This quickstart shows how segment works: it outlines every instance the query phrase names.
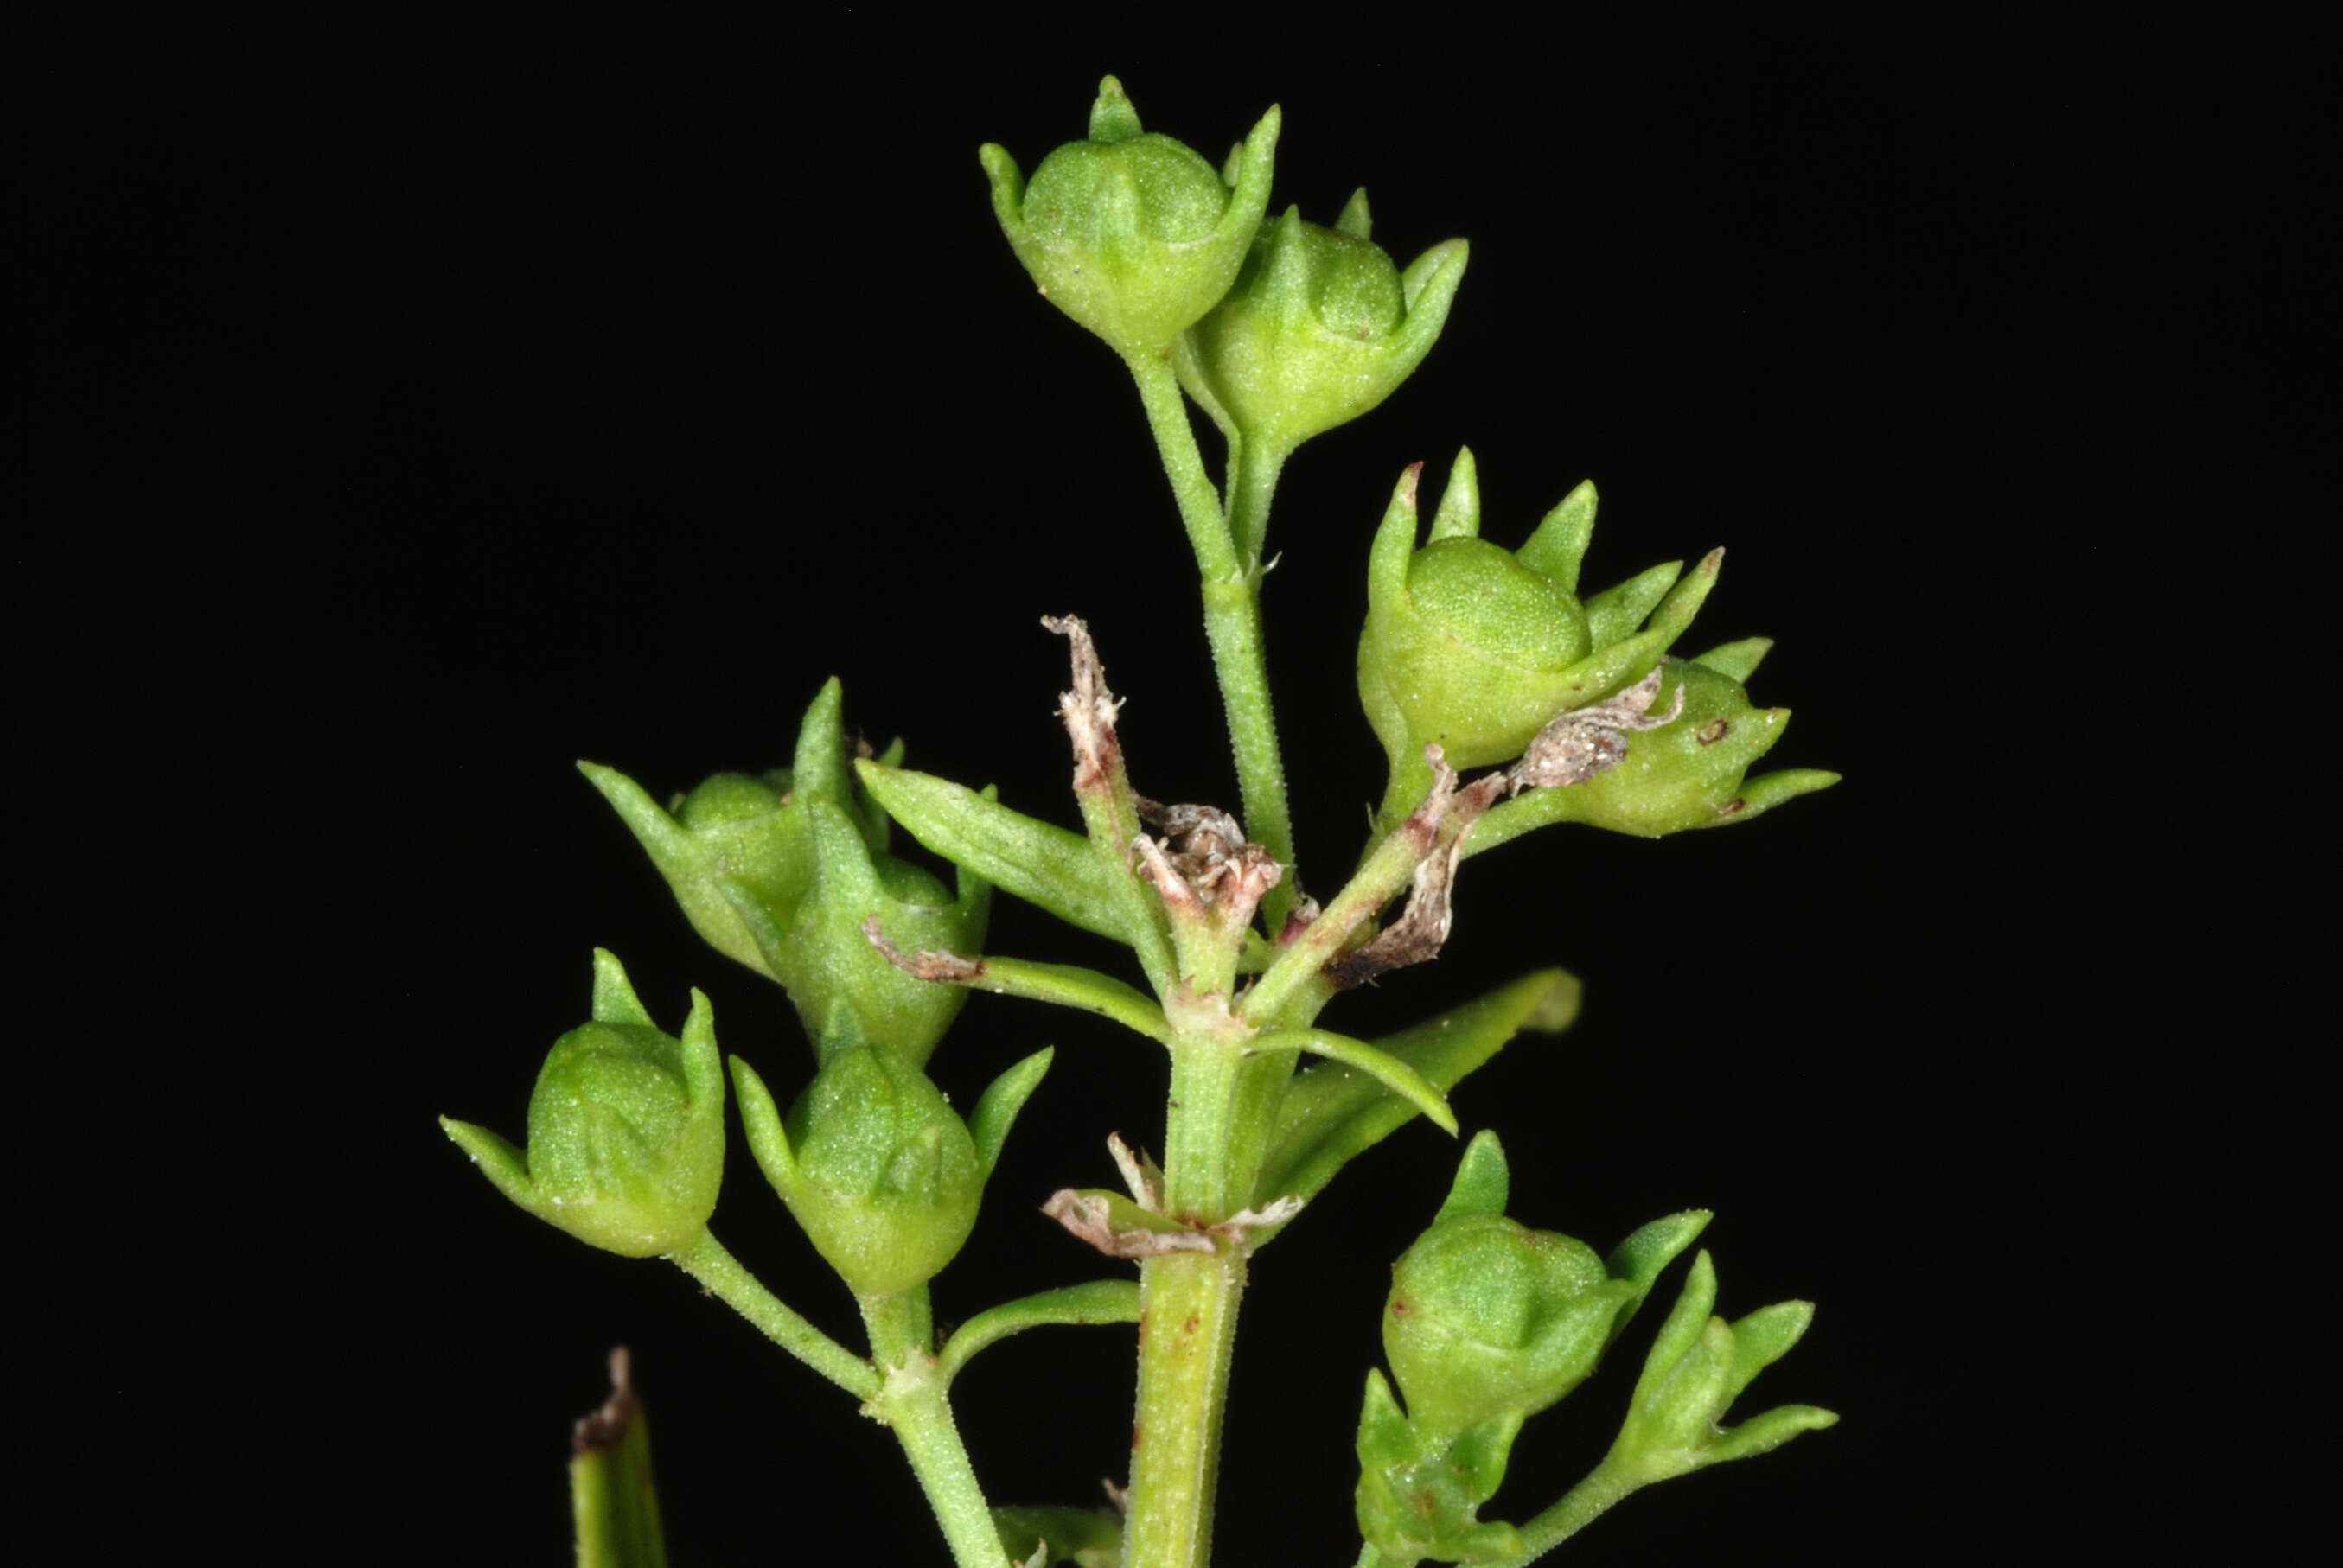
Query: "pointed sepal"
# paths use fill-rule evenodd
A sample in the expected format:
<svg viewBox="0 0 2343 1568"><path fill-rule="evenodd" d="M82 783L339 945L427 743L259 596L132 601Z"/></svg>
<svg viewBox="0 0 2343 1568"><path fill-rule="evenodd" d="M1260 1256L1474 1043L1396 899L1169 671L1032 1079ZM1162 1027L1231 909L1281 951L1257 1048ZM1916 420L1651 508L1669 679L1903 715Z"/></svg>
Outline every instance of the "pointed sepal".
<svg viewBox="0 0 2343 1568"><path fill-rule="evenodd" d="M1017 1116L1044 1078L1054 1058L1054 1047L1046 1047L1008 1068L984 1091L969 1119L969 1129L982 1179L989 1180Z"/></svg>
<svg viewBox="0 0 2343 1568"><path fill-rule="evenodd" d="M1598 499L1597 488L1590 479L1574 487L1544 518L1518 553L1523 565L1548 578L1567 592L1577 593L1582 566L1595 521Z"/></svg>
<svg viewBox="0 0 2343 1568"><path fill-rule="evenodd" d="M1480 535L1482 510L1476 463L1470 447L1460 447L1443 488L1429 536L1432 542L1451 538L1477 538Z"/></svg>
<svg viewBox="0 0 2343 1568"><path fill-rule="evenodd" d="M1466 1217L1503 1217L1511 1193L1509 1168L1497 1133L1485 1129L1473 1136L1461 1161L1448 1195L1435 1217L1435 1222Z"/></svg>

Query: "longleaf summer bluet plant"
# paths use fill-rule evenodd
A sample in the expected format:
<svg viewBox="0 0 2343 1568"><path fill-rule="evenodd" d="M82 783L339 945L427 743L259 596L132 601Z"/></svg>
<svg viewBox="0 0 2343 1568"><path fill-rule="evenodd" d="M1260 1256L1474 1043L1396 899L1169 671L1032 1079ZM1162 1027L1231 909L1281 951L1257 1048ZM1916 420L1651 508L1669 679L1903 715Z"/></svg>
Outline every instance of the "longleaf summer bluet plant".
<svg viewBox="0 0 2343 1568"><path fill-rule="evenodd" d="M677 1266L894 1433L958 1568L1202 1568L1211 1558L1222 1421L1249 1266L1353 1160L1419 1115L1461 1136L1446 1094L1522 1030L1561 1031L1577 1011L1578 981L1551 970L1373 1040L1322 1027L1331 1000L1438 955L1466 861L1532 830L1564 822L1645 838L1741 824L1836 779L1815 769L1752 774L1789 717L1748 697L1765 639L1678 651L1719 576L1722 551L1593 590L1580 579L1598 497L1578 484L1513 548L1484 537L1475 459L1461 451L1431 506L1421 462L1399 474L1380 523L1362 529L1369 608L1356 653L1359 699L1389 762L1380 803L1347 876L1299 859L1261 631L1271 506L1286 460L1302 442L1372 411L1425 361L1458 297L1470 248L1454 239L1400 266L1376 245L1363 190L1326 227L1270 206L1281 115L1272 107L1221 166L1142 124L1117 80L1103 82L1082 138L1024 173L1001 146L980 150L997 224L1044 299L1106 343L1134 381L1193 556L1239 789L1236 803L1159 802L1143 792L1148 759L1125 752L1108 666L1113 624L1049 615L1070 667L1061 702L1076 810L1001 799L848 742L841 683L831 678L804 715L786 768L718 775L664 800L612 767L581 763L711 948L784 988L815 1053L812 1077L723 1054L705 995L670 1035L609 952L594 955L591 1020L555 1042L531 1096L524 1145L450 1119L445 1130L512 1202L596 1248ZM1769 1449L1836 1418L1804 1404L1736 1414L1745 1386L1804 1334L1813 1309L1795 1301L1724 1319L1708 1252L1689 1263L1604 1456L1552 1506L1521 1520L1485 1518L1523 1423L1584 1382L1709 1221L1699 1210L1658 1218L1605 1251L1512 1218L1505 1152L1488 1130L1472 1135L1429 1226L1398 1261L1381 1315L1386 1371L1363 1370L1353 1543L1329 1542L1326 1563L1526 1564L1641 1487ZM1046 1049L1010 1067L963 1113L925 1070L971 991L1092 1012L1140 1034L1169 1061L1161 1149L1107 1139L1123 1189L1057 1191L1043 1211L1065 1229L1071 1283L992 1307L940 1336L929 1285L964 1247L1002 1147L1052 1062ZM1138 1324L1135 1441L1104 1507L1005 1505L990 1495L951 1415L953 1379L975 1354L1011 1333ZM709 1230L722 1176L728 1081L749 1148L778 1201L855 1297L868 1338L859 1350L828 1336L747 1271ZM665 1562L646 1432L621 1362L610 1405L580 1424L573 1472L579 1562L624 1568ZM987 950L988 910L1004 894L1129 950L1121 974ZM957 869L952 886L893 852L900 832ZM1193 409L1220 432L1227 461L1215 479L1196 441Z"/></svg>

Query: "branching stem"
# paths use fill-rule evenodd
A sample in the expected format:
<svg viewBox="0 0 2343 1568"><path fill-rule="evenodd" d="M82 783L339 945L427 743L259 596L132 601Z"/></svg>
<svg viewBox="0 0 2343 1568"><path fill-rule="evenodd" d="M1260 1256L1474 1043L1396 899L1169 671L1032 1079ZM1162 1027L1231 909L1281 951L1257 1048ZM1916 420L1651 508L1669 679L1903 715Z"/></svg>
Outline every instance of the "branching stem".
<svg viewBox="0 0 2343 1568"><path fill-rule="evenodd" d="M870 1363L843 1348L779 1301L704 1230L696 1242L670 1256L671 1261L738 1312L779 1345L847 1392L866 1402L878 1392L880 1378Z"/></svg>
<svg viewBox="0 0 2343 1568"><path fill-rule="evenodd" d="M1290 872L1262 905L1271 930L1278 929L1295 898L1294 853L1289 805L1262 648L1259 598L1261 572L1257 559L1242 552L1204 468L1172 366L1165 357L1139 355L1127 357L1202 578L1205 622L1236 760L1246 833ZM1265 520L1279 464L1257 464L1258 477L1247 480L1243 451L1238 447L1239 480L1231 487L1234 508L1256 534Z"/></svg>
<svg viewBox="0 0 2343 1568"><path fill-rule="evenodd" d="M860 1299L883 1381L870 1407L892 1428L950 1546L957 1568L1011 1568L959 1432L932 1349L931 1316L927 1290L922 1286L900 1295Z"/></svg>

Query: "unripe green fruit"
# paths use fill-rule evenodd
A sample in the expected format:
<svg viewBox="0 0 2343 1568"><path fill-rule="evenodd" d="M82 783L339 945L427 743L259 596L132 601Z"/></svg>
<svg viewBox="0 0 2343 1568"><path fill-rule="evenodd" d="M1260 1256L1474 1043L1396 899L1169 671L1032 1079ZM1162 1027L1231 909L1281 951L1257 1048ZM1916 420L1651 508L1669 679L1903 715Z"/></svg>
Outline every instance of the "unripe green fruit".
<svg viewBox="0 0 2343 1568"><path fill-rule="evenodd" d="M1452 766L1463 769L1516 758L1557 709L1554 676L1589 652L1586 617L1575 596L1521 565L1513 553L1476 538L1438 539L1415 556L1406 578L1412 614L1371 624L1383 679L1413 734L1440 741Z"/></svg>
<svg viewBox="0 0 2343 1568"><path fill-rule="evenodd" d="M958 1253L974 1226L983 1183L982 1167L969 1131L930 1080L883 1046L837 1051L800 1097L785 1121L795 1176L781 1194L818 1249L859 1295L892 1295L927 1282Z"/></svg>
<svg viewBox="0 0 2343 1568"><path fill-rule="evenodd" d="M1418 1431L1454 1433L1504 1411L1535 1413L1558 1401L1595 1368L1614 1317L1637 1293L1630 1282L1610 1279L1602 1258L1583 1242L1557 1233L1535 1231L1499 1216L1473 1215L1442 1221L1422 1237L1397 1263L1383 1322L1384 1351Z"/></svg>
<svg viewBox="0 0 2343 1568"><path fill-rule="evenodd" d="M1108 76L1092 108L1089 138L1051 151L1027 183L1004 148L988 145L980 154L992 187L995 214L1020 259L1049 301L1125 355L1159 354L1226 295L1244 260L1265 208L1279 116L1273 107L1248 138L1227 182L1202 156L1172 138L1144 131L1117 80Z"/></svg>
<svg viewBox="0 0 2343 1568"><path fill-rule="evenodd" d="M594 1023L567 1033L554 1045L532 1094L528 1118L528 1161L530 1176L566 1229L604 1250L631 1256L653 1256L677 1250L703 1230L714 1208L721 1176L721 1121L699 1116L683 1077L681 1042L649 1026Z"/></svg>
<svg viewBox="0 0 2343 1568"><path fill-rule="evenodd" d="M1467 248L1461 240L1435 246L1403 274L1369 238L1364 193L1361 191L1332 230L1302 221L1295 208L1262 229L1228 296L1192 327L1176 364L1192 397L1242 433L1254 461L1275 464L1302 441L1373 410L1411 374L1436 340L1463 272Z"/></svg>
<svg viewBox="0 0 2343 1568"><path fill-rule="evenodd" d="M681 1250L702 1234L719 1197L724 1153L723 1078L709 1004L698 991L680 1040L653 1026L614 955L597 950L593 1021L562 1035L548 1053L530 1099L526 1150L518 1149L484 1129L443 1118L442 1127L508 1197L525 1210L598 1248L627 1256L658 1256Z"/></svg>
<svg viewBox="0 0 2343 1568"><path fill-rule="evenodd" d="M1047 155L1028 183L1021 212L1035 244L1054 251L1100 254L1131 243L1189 245L1210 238L1226 209L1230 191L1206 159L1181 142L1161 134L1144 133L1110 143L1087 141L1064 145ZM1125 188L1131 199L1125 209Z"/></svg>

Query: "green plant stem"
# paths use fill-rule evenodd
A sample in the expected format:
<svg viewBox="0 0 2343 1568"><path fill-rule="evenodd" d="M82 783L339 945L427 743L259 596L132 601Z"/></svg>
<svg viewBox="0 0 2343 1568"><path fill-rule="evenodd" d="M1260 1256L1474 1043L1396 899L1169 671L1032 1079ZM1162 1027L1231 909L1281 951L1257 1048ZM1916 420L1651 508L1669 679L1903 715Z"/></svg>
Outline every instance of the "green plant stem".
<svg viewBox="0 0 2343 1568"><path fill-rule="evenodd" d="M1274 491L1292 448L1256 444L1234 443L1232 447L1234 478L1230 487L1229 530L1240 561L1258 560L1264 547L1267 524Z"/></svg>
<svg viewBox="0 0 2343 1568"><path fill-rule="evenodd" d="M1309 927L1289 944L1249 990L1240 1010L1246 1022L1259 1029L1276 1028L1288 1022L1283 1010L1311 992L1311 984L1325 963L1335 957L1350 935L1409 883L1433 841L1395 830L1385 837L1371 852L1360 869Z"/></svg>
<svg viewBox="0 0 2343 1568"><path fill-rule="evenodd" d="M1559 1501L1518 1530L1524 1549L1513 1556L1487 1560L1488 1568L1521 1568L1545 1554L1637 1488L1640 1483L1615 1473L1606 1463L1587 1475ZM1353 1568L1391 1568L1392 1562L1371 1544L1363 1546Z"/></svg>
<svg viewBox="0 0 2343 1568"><path fill-rule="evenodd" d="M1184 1037L1172 1046L1172 1069L1165 1143L1164 1199L1166 1213L1183 1221L1210 1224L1222 1221L1244 1206L1248 1192L1237 1190L1252 1174L1233 1170L1232 1140L1239 1116L1238 1093L1247 1060L1240 1040Z"/></svg>
<svg viewBox="0 0 2343 1568"><path fill-rule="evenodd" d="M1246 832L1290 872L1263 901L1268 929L1278 930L1295 899L1294 856L1290 811L1262 644L1259 599L1261 575L1257 561L1242 557L1202 461L1173 368L1166 357L1140 355L1128 357L1162 463L1188 533L1202 581L1206 628L1237 763ZM1250 505L1244 484L1231 487L1241 513ZM1259 520L1265 524L1269 493L1258 497ZM1267 484L1273 488L1276 469L1268 467Z"/></svg>
<svg viewBox="0 0 2343 1568"><path fill-rule="evenodd" d="M876 1360L884 1370L882 1383L870 1406L893 1430L944 1533L958 1568L1008 1568L1009 1560L958 1431L932 1349L933 1330L928 1291L922 1286L899 1295L859 1298Z"/></svg>
<svg viewBox="0 0 2343 1568"><path fill-rule="evenodd" d="M1492 1568L1519 1568L1545 1554L1640 1486L1640 1482L1614 1472L1606 1462L1588 1474L1560 1500L1519 1529L1524 1550L1516 1556L1502 1559Z"/></svg>
<svg viewBox="0 0 2343 1568"><path fill-rule="evenodd" d="M1246 1263L1238 1244L1227 1243L1213 1253L1170 1253L1142 1261L1139 1381L1128 1514L1125 1522L1123 1568L1204 1568L1209 1563L1221 1432L1238 1310L1246 1280Z"/></svg>
<svg viewBox="0 0 2343 1568"><path fill-rule="evenodd" d="M672 1262L739 1312L779 1346L857 1398L867 1401L878 1393L880 1379L873 1366L836 1342L777 1299L704 1230L697 1241L669 1257Z"/></svg>

